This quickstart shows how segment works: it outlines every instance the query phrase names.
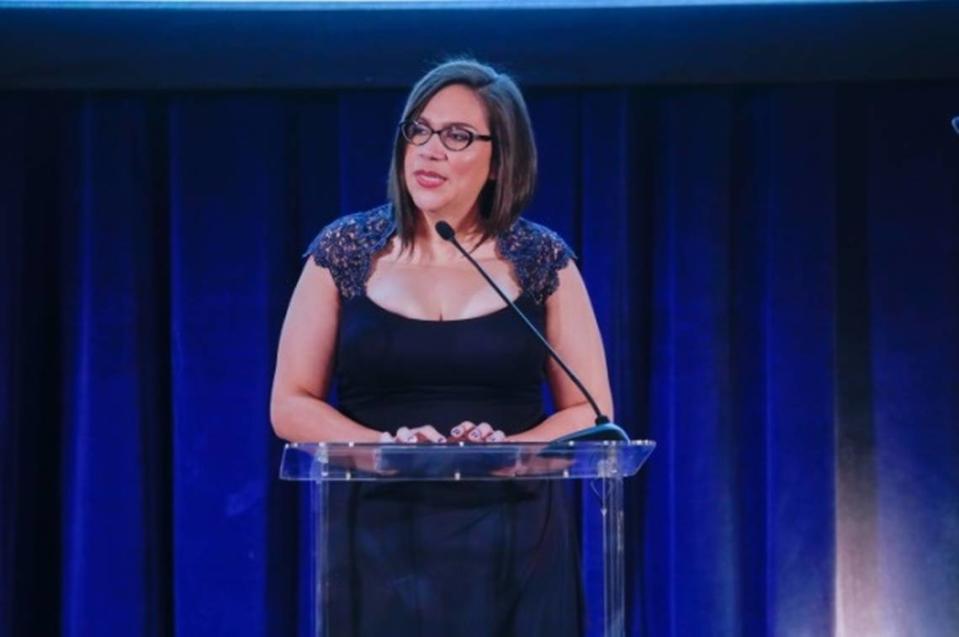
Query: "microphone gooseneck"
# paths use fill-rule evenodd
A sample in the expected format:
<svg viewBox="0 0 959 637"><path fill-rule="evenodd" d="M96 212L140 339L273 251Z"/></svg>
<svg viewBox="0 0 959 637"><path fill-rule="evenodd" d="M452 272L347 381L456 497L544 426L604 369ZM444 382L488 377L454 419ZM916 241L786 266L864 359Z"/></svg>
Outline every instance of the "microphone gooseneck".
<svg viewBox="0 0 959 637"><path fill-rule="evenodd" d="M488 283L507 304L523 321L529 329L545 347L550 356L554 359L586 398L596 415L595 424L599 426L606 425L613 427L609 419L600 409L592 396L576 375L566 364L545 338L526 316L493 280L485 270L463 247L456 239L454 230L446 221L439 221L434 226L438 234L445 240L450 241L465 258L472 264ZM622 436L617 435L614 439L622 439L626 434Z"/></svg>

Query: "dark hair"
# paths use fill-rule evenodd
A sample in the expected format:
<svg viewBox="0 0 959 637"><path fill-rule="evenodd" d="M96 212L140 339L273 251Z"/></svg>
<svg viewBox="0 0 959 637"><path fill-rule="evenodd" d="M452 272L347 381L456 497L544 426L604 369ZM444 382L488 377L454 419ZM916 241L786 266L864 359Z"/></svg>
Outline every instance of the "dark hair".
<svg viewBox="0 0 959 637"><path fill-rule="evenodd" d="M532 129L524 99L515 82L507 75L472 59L457 59L440 64L431 70L413 86L404 108L401 122L417 118L434 95L447 86L462 85L471 89L484 104L492 137L491 178L479 195L480 221L483 240L509 229L533 195L537 171L537 158ZM393 205L399 236L404 247L411 245L417 221L416 209L405 183L404 168L406 141L398 129L395 141L388 183L388 196Z"/></svg>

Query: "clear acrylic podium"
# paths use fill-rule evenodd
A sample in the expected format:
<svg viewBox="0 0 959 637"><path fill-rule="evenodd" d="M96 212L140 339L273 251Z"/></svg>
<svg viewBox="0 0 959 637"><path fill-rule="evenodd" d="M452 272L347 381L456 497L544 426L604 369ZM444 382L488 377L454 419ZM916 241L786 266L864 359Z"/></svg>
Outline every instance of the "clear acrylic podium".
<svg viewBox="0 0 959 637"><path fill-rule="evenodd" d="M448 482L537 480L584 480L589 482L595 497L586 498L594 503L601 524L603 580L601 626L591 624L589 633L619 637L625 636L623 479L635 475L655 447L655 442L639 440L626 442L571 442L560 445L541 443L493 444L420 444L290 443L284 449L280 472L281 479L310 482L313 518L314 590L315 610L313 634L319 637L331 637L328 604L331 583L327 567L331 518L329 505L330 489L351 482L441 481Z"/></svg>

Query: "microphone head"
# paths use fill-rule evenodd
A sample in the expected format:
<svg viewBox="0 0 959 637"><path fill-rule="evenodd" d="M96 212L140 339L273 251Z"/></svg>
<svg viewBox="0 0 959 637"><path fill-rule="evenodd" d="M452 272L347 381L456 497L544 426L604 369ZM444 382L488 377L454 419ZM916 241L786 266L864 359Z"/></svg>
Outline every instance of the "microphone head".
<svg viewBox="0 0 959 637"><path fill-rule="evenodd" d="M439 221L434 226L437 232L443 239L448 241L454 238L455 232L453 228L445 221Z"/></svg>
<svg viewBox="0 0 959 637"><path fill-rule="evenodd" d="M959 134L959 116L957 116L952 118L951 123L953 129L958 136Z"/></svg>

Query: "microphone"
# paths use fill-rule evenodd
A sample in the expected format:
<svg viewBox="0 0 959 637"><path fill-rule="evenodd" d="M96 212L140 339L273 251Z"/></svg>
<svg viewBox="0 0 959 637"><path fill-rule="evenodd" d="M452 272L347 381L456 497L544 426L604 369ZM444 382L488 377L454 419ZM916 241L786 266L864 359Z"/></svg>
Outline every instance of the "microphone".
<svg viewBox="0 0 959 637"><path fill-rule="evenodd" d="M452 243L457 249L477 270L494 290L525 324L544 346L549 354L585 397L596 415L595 425L553 440L552 445L580 441L610 440L615 441L628 441L629 437L623 429L610 422L609 418L602 412L592 396L580 380L527 317L493 280L485 270L456 239L454 230L446 221L438 221L434 227L441 238Z"/></svg>

